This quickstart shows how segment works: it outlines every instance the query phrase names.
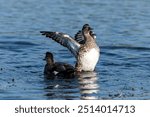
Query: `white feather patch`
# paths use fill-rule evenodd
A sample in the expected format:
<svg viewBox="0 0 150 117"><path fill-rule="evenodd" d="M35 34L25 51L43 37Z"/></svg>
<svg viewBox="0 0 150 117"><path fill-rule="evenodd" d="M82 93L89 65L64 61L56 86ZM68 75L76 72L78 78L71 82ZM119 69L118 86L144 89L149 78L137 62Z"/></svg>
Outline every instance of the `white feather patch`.
<svg viewBox="0 0 150 117"><path fill-rule="evenodd" d="M69 35L65 34L62 36L69 38Z"/></svg>
<svg viewBox="0 0 150 117"><path fill-rule="evenodd" d="M96 65L99 59L99 55L100 55L98 50L97 52L97 50L93 48L94 49L92 49L88 52L84 53L84 55L81 59L82 65L82 70L85 71L94 71Z"/></svg>

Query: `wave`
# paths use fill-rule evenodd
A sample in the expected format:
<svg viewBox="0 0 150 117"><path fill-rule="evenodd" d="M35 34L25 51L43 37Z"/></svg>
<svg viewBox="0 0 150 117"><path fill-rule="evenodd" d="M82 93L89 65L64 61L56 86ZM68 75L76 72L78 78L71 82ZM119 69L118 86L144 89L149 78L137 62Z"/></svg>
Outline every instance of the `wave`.
<svg viewBox="0 0 150 117"><path fill-rule="evenodd" d="M145 50L150 51L150 48L148 47L135 46L127 45L119 45L115 46L102 46L99 48L106 49L123 49L136 50L141 50L141 51Z"/></svg>

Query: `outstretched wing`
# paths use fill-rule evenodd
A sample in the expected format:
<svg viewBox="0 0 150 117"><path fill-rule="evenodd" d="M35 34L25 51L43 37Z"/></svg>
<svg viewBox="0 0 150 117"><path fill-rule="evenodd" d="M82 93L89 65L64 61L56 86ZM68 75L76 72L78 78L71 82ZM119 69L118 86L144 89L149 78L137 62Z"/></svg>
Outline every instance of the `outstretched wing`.
<svg viewBox="0 0 150 117"><path fill-rule="evenodd" d="M79 50L80 46L80 44L71 37L68 35L63 33L57 32L42 31L41 30L42 35L46 35L45 36L50 38L60 44L64 46L65 47L66 47L73 53L76 58L77 56L77 54Z"/></svg>
<svg viewBox="0 0 150 117"><path fill-rule="evenodd" d="M78 43L83 44L85 43L85 40L81 30L79 30L75 35L75 39Z"/></svg>

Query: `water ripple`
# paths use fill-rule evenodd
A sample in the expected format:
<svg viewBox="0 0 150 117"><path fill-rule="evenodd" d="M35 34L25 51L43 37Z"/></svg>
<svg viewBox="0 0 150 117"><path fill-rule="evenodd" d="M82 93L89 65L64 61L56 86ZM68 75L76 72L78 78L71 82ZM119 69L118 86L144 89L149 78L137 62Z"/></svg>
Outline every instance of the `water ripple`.
<svg viewBox="0 0 150 117"><path fill-rule="evenodd" d="M124 50L122 49L132 50L145 51L150 51L150 48L148 47L140 47L128 45L119 45L115 46L101 46L102 49L110 49L108 50L112 49L116 50L114 49L119 49Z"/></svg>
<svg viewBox="0 0 150 117"><path fill-rule="evenodd" d="M6 5L6 0L0 0L0 56L0 99L150 99L150 61L150 40L149 42L150 35L149 31L150 27L150 14L149 10L150 6L150 1L142 0L133 1L129 0L122 1L110 0L92 0L94 1L86 0L82 1L68 0L46 0L25 0L27 1L10 0ZM68 79L60 77L46 79L43 73L45 62L43 59L47 51L51 51L53 53L56 60L66 62L75 65L75 59L67 49L44 37L39 32L42 30L63 32L73 36L78 30L80 30L85 23L89 23L92 27L97 35L97 41L101 49L101 54L100 59L96 67L96 71L92 73L83 73L73 78Z"/></svg>

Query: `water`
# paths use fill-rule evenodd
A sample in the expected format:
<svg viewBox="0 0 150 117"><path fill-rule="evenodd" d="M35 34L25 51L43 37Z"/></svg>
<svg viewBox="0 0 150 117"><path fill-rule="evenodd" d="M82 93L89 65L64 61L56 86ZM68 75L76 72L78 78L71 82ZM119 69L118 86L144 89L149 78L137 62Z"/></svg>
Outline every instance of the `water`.
<svg viewBox="0 0 150 117"><path fill-rule="evenodd" d="M97 0L84 0L80 1L74 0L57 0L53 1L47 0L6 0L0 0L0 75L0 99L150 99L150 31L150 14L149 10L150 6L150 1L146 0L127 0L123 1L113 0L107 0L103 1ZM45 63L43 60L46 51L51 51L54 55L56 60L66 62L71 64L75 64L75 59L67 49L48 39L40 35L39 31L46 30L64 32L73 36L85 23L89 23L93 27L95 32L97 35L97 42L101 49L101 57L99 62L96 67L96 71L91 73L83 73L75 78L65 79L60 78L52 79L46 79L43 74L43 70Z"/></svg>

